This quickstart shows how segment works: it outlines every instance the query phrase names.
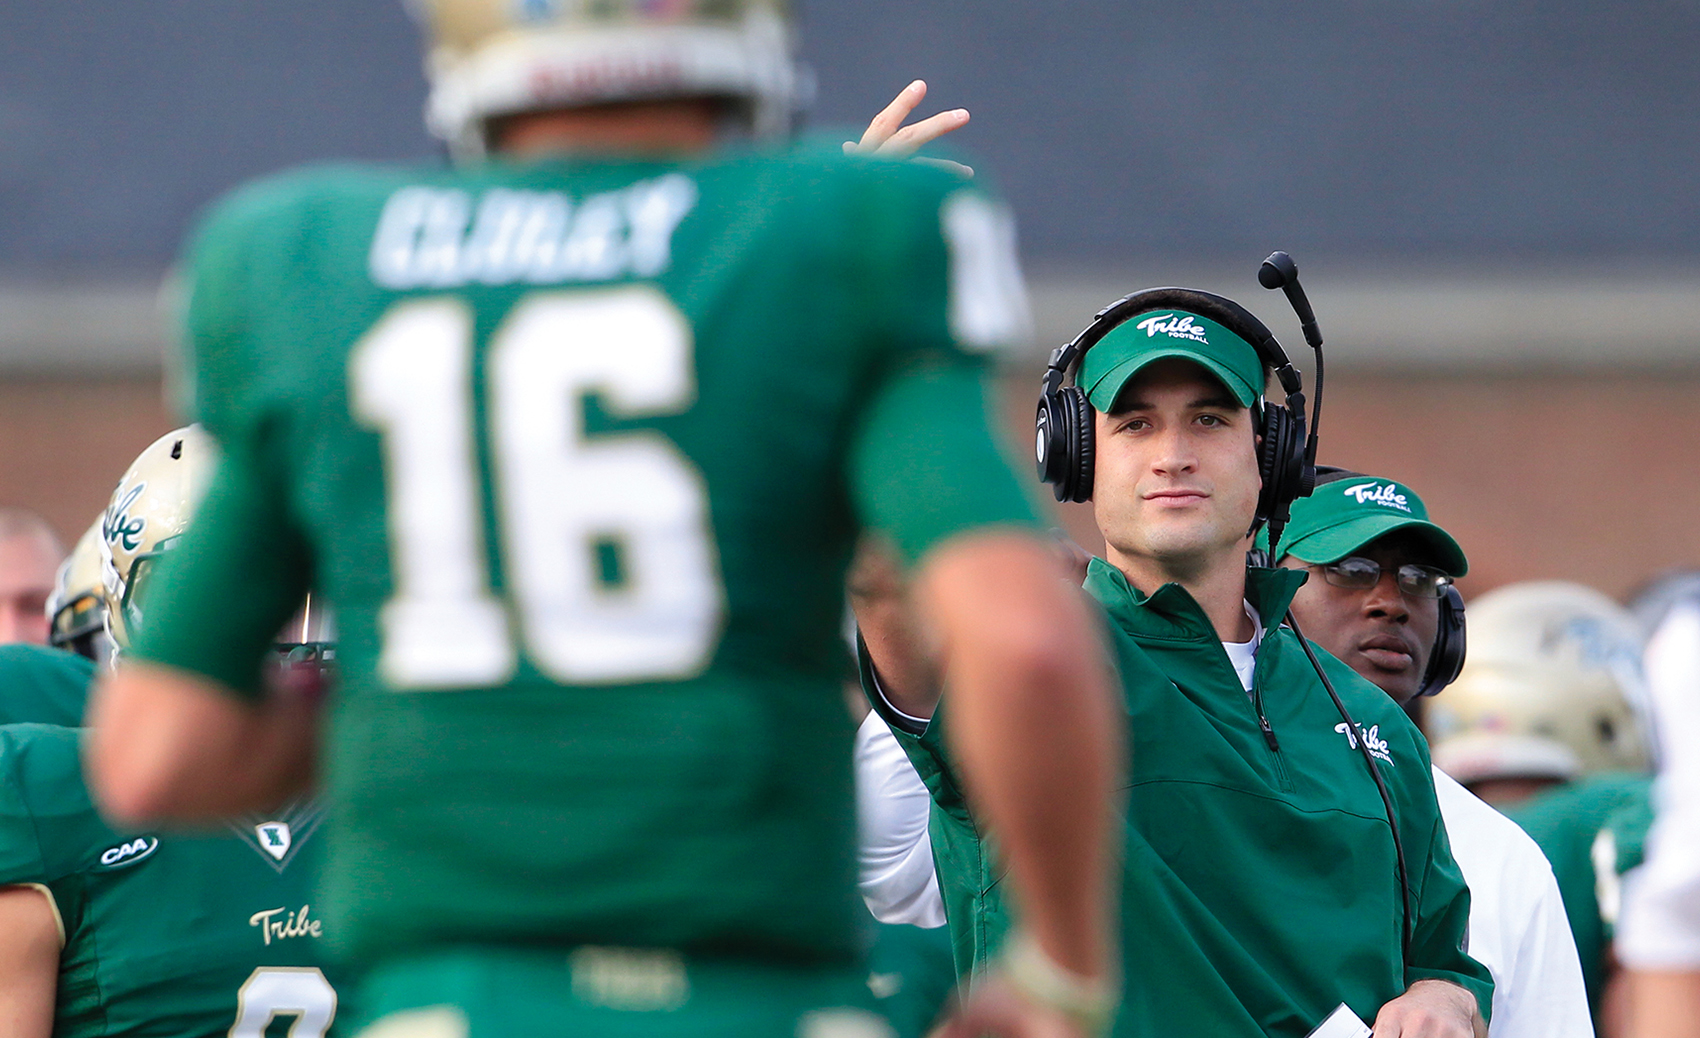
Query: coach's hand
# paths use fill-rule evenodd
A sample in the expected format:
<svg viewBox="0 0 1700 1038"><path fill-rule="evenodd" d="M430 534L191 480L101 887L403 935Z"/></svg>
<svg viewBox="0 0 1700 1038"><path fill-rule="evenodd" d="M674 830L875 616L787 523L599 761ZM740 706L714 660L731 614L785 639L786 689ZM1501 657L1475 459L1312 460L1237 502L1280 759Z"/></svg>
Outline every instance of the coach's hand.
<svg viewBox="0 0 1700 1038"><path fill-rule="evenodd" d="M1479 1013L1475 997L1463 986L1443 980L1429 979L1413 983L1404 995L1385 1004L1377 1015L1373 1027L1374 1038L1486 1038L1487 1028Z"/></svg>
<svg viewBox="0 0 1700 1038"><path fill-rule="evenodd" d="M926 144L967 124L971 114L965 109L955 109L939 113L906 127L903 123L927 94L927 86L923 80L916 80L903 89L891 103L872 120L859 142L845 142L843 147L845 154L874 154L895 157L909 156ZM972 167L946 160L925 158L916 160L956 171L967 177L973 177Z"/></svg>
<svg viewBox="0 0 1700 1038"><path fill-rule="evenodd" d="M1035 1004L1022 996L998 972L994 971L975 981L972 990L956 1007L949 1017L929 1038L1084 1038L1097 1038L1071 1017Z"/></svg>

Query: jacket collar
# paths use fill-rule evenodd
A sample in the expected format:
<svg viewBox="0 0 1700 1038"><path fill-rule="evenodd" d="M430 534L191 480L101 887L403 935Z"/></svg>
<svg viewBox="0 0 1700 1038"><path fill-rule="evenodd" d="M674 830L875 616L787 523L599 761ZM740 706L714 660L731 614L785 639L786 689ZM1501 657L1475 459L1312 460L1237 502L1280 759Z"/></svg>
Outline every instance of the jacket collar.
<svg viewBox="0 0 1700 1038"><path fill-rule="evenodd" d="M1141 640L1206 641L1220 641L1207 616L1189 593L1177 583L1166 583L1147 597L1131 585L1121 571L1101 558L1091 558L1084 586L1104 607L1111 618L1127 633ZM1246 597L1271 633L1281 622L1296 591L1309 577L1307 570L1247 568Z"/></svg>

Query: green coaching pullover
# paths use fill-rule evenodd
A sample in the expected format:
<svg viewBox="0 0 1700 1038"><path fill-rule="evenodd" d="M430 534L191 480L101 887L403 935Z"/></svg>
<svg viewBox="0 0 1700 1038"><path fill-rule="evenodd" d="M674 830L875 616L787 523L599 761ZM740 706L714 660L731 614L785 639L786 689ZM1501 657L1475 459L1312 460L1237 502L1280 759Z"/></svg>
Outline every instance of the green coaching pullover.
<svg viewBox="0 0 1700 1038"><path fill-rule="evenodd" d="M1247 696L1209 620L1185 589L1170 583L1146 599L1112 566L1094 558L1085 587L1103 605L1123 681L1132 750L1122 891L1124 998L1115 1036L1208 1035L1219 1038L1305 1035L1343 1001L1366 1021L1418 979L1437 978L1461 983L1475 995L1485 1019L1493 985L1487 970L1464 953L1469 897L1440 820L1424 740L1390 699L1329 655L1318 656L1379 763L1392 796L1409 866L1414 923L1409 963L1401 964L1401 902L1394 847L1382 803L1363 759L1292 632L1275 626L1306 573L1255 569L1248 573L1247 599L1269 627L1257 655L1253 695ZM935 798L930 830L959 966L981 967L996 950L1008 927L997 864L970 815L943 743L942 711L922 735L898 734Z"/></svg>

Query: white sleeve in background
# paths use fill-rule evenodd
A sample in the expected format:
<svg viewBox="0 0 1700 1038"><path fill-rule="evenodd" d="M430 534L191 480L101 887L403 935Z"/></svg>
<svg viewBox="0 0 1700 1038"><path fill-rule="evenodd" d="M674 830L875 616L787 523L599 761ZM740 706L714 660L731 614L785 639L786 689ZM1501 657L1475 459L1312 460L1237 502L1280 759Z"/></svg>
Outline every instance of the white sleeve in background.
<svg viewBox="0 0 1700 1038"><path fill-rule="evenodd" d="M1594 1033L1580 964L1556 879L1540 847L1520 827L1435 768L1436 793L1452 851L1470 891L1469 954L1488 968L1495 982L1489 1038L1592 1038Z"/></svg>
<svg viewBox="0 0 1700 1038"><path fill-rule="evenodd" d="M877 713L870 713L856 734L854 760L859 822L859 889L869 909L879 921L933 928L945 925L943 903L939 891L928 830L931 801L929 792L890 729Z"/></svg>
<svg viewBox="0 0 1700 1038"><path fill-rule="evenodd" d="M1700 606L1689 603L1673 608L1648 643L1645 659L1647 682L1661 751L1660 772L1655 785L1656 818L1647 838L1646 864L1624 876L1622 911L1615 934L1615 952L1628 967L1651 970L1700 970Z"/></svg>

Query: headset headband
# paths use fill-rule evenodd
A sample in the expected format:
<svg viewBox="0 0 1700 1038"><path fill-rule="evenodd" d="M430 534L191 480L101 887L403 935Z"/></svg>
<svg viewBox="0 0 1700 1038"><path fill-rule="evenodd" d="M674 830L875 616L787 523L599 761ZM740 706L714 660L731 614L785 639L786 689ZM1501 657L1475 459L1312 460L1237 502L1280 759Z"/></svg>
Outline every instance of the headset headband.
<svg viewBox="0 0 1700 1038"><path fill-rule="evenodd" d="M1267 368L1272 369L1291 406L1296 404L1298 413L1303 414L1303 399L1291 399L1301 391L1301 379L1281 345L1258 318L1236 302L1216 294L1180 287L1157 287L1132 293L1100 310L1074 340L1051 353L1043 383L1044 390L1054 392L1075 376L1086 352L1111 331L1133 316L1151 310L1173 308L1187 310L1212 320L1247 339Z"/></svg>

